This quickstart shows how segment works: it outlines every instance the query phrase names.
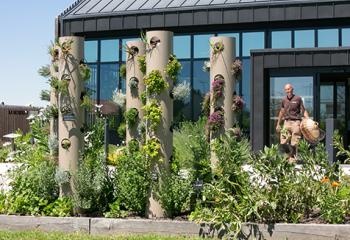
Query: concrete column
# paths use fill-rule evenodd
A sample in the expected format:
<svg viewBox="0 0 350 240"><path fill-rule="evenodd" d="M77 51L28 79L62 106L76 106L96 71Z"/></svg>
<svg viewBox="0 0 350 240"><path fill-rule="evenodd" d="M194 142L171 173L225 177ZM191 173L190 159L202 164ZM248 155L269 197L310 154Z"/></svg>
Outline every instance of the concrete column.
<svg viewBox="0 0 350 240"><path fill-rule="evenodd" d="M236 122L234 113L232 109L233 98L233 94L235 89L235 80L232 71L232 66L235 56L235 38L229 37L211 37L210 40L211 47L210 48L210 82L211 100L210 115L219 109L222 109L224 113L224 127L215 132L211 132L210 135L211 140L213 140L220 135L226 130L233 127L235 120ZM215 78L220 78L224 80L223 94L214 101L212 85ZM217 159L212 153L211 161L213 166L215 166Z"/></svg>
<svg viewBox="0 0 350 240"><path fill-rule="evenodd" d="M50 122L50 138L54 137L58 138L58 119L51 117ZM57 78L58 80L59 76L58 65L58 61L54 59L52 59L52 62L50 66L50 73L51 77ZM50 105L58 107L59 106L58 101L58 96L56 91L55 88L51 87L50 92ZM54 154L54 153L50 148L50 155L53 156Z"/></svg>
<svg viewBox="0 0 350 240"><path fill-rule="evenodd" d="M155 137L159 139L161 146L161 155L164 160L162 167L157 163L153 164L152 171L157 172L157 169L162 168L166 170L169 168L169 161L172 155L173 149L173 135L171 127L173 119L173 100L170 96L169 90L173 88L173 80L167 77L165 72L166 66L168 63L169 57L172 52L173 46L173 33L168 31L149 31L146 35L148 42L146 53L146 62L147 74L154 70L159 70L163 78L169 83L169 88L163 91L159 94L160 95L153 97L159 101L162 111L162 119L155 133ZM151 218L160 218L164 217L164 211L159 203L153 198L153 194L151 192L150 196L147 216ZM147 131L147 137L151 136Z"/></svg>
<svg viewBox="0 0 350 240"><path fill-rule="evenodd" d="M126 111L132 108L136 108L138 111L138 119L135 125L131 127L132 126L127 126L126 137L126 143L133 139L140 139L137 129L138 124L144 115L144 111L142 109L143 105L140 98L141 94L145 89L144 80L143 82L144 74L140 71L140 67L138 61L138 56L145 55L145 46L144 42L140 41L130 41L126 43L127 47L130 51L126 51L126 60L127 58L126 65ZM130 88L130 81L134 81L136 79L138 80L138 84L137 88Z"/></svg>
<svg viewBox="0 0 350 240"><path fill-rule="evenodd" d="M80 76L79 67L80 62L83 60L84 38L80 37L60 37L59 41L61 45L71 41L71 47L67 52L63 52L60 48L59 61L59 77L60 81L68 81L68 94L59 93L59 167L61 171L68 171L72 176L77 170L80 153L83 148L83 136L81 130L83 118L83 113L81 105L81 94L84 88L84 83ZM61 187L60 191L60 195L63 196L72 194L73 188L72 179L70 183Z"/></svg>

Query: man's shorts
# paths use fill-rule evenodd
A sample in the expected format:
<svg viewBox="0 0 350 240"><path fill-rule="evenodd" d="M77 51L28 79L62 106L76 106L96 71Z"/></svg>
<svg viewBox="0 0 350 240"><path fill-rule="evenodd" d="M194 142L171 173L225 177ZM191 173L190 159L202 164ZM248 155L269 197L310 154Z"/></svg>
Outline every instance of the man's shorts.
<svg viewBox="0 0 350 240"><path fill-rule="evenodd" d="M280 139L280 143L283 144L289 144L292 146L294 146L298 144L301 138L300 123L302 122L299 120L286 120L285 119L283 128L288 132L281 131Z"/></svg>

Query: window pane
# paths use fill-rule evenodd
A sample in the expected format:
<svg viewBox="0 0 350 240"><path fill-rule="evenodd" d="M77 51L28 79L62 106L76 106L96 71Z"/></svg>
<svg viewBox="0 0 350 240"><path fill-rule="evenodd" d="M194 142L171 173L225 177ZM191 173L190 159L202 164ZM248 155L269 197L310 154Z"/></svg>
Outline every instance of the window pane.
<svg viewBox="0 0 350 240"><path fill-rule="evenodd" d="M264 47L264 32L246 32L248 33L243 33L242 40L243 38L243 56L250 56L250 50L255 49L263 49Z"/></svg>
<svg viewBox="0 0 350 240"><path fill-rule="evenodd" d="M319 30L318 31L318 47L338 47L339 45L339 40L338 29L321 29Z"/></svg>
<svg viewBox="0 0 350 240"><path fill-rule="evenodd" d="M246 58L242 60L242 97L244 101L244 106L242 114L242 126L244 130L244 131L249 132L250 120L250 71L250 58Z"/></svg>
<svg viewBox="0 0 350 240"><path fill-rule="evenodd" d="M97 62L97 52L98 42L96 41L85 41L84 44L84 57L87 63L88 62Z"/></svg>
<svg viewBox="0 0 350 240"><path fill-rule="evenodd" d="M350 28L345 28L343 29L342 30L342 46L350 46Z"/></svg>
<svg viewBox="0 0 350 240"><path fill-rule="evenodd" d="M210 37L214 36L212 35L195 35L194 38L194 57L197 58L208 58L209 56L209 43Z"/></svg>
<svg viewBox="0 0 350 240"><path fill-rule="evenodd" d="M272 43L271 47L274 48L291 48L291 31L275 31L271 33L272 39Z"/></svg>
<svg viewBox="0 0 350 240"><path fill-rule="evenodd" d="M314 30L297 30L299 31L295 31L295 48L300 48L315 47L315 39Z"/></svg>
<svg viewBox="0 0 350 240"><path fill-rule="evenodd" d="M119 68L118 64L101 64L100 67L100 103L104 105L103 110L107 111L108 112L114 112L116 109L115 105L112 102L113 91L114 91L118 88Z"/></svg>
<svg viewBox="0 0 350 240"><path fill-rule="evenodd" d="M198 119L201 113L201 104L203 99L205 95L210 89L210 85L209 74L208 72L204 72L202 69L204 62L205 61L194 61L193 76L193 110L194 120Z"/></svg>
<svg viewBox="0 0 350 240"><path fill-rule="evenodd" d="M112 40L102 40L101 43L101 62L107 62L118 61L119 59L119 40L114 39Z"/></svg>
<svg viewBox="0 0 350 240"><path fill-rule="evenodd" d="M97 65L95 64L88 64L91 70L91 76L89 80L87 81L86 85L86 89L89 94L90 94L90 98L95 102L97 99Z"/></svg>
<svg viewBox="0 0 350 240"><path fill-rule="evenodd" d="M277 121L277 117L280 109L282 99L285 95L284 90L284 86L288 83L292 84L294 89L294 94L300 96L304 103L305 108L308 112L310 116L313 116L313 76L301 76L299 77L271 77L270 80L270 143L273 144L278 143L279 136L276 133L275 129Z"/></svg>
<svg viewBox="0 0 350 240"><path fill-rule="evenodd" d="M221 34L218 34L218 36L221 36L234 37L236 42L236 47L235 56L238 57L240 56L240 50L239 45L240 47L239 43L240 43L239 33L225 33Z"/></svg>
<svg viewBox="0 0 350 240"><path fill-rule="evenodd" d="M137 38L129 38L127 39L122 39L122 61L126 61L126 53L125 49L126 49L125 47L127 42L130 41L137 41L141 39Z"/></svg>
<svg viewBox="0 0 350 240"><path fill-rule="evenodd" d="M175 36L174 39L174 49L173 51L177 58L179 59L190 58L191 56L191 37L189 36Z"/></svg>
<svg viewBox="0 0 350 240"><path fill-rule="evenodd" d="M192 119L191 112L191 95L184 101L179 101L175 100L174 103L174 122L177 123L181 121L188 120ZM177 83L178 84L186 82L186 83L190 84L191 82L190 75L191 77L191 65L190 61L181 61L182 67L182 69L180 75L178 76Z"/></svg>

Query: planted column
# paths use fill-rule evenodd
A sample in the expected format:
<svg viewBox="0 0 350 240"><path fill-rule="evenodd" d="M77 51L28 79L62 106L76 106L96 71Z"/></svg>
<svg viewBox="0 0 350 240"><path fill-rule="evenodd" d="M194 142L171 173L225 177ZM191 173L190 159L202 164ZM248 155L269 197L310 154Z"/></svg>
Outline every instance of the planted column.
<svg viewBox="0 0 350 240"><path fill-rule="evenodd" d="M163 184L160 175L160 171L167 171L169 167L169 162L171 158L173 150L173 135L172 131L173 111L173 101L171 91L173 87L173 83L172 74L167 69L168 64L173 60L171 55L173 47L173 33L168 31L151 31L146 33L146 73L145 80L147 104L144 107L146 123L146 142L144 149L151 162L151 168L153 180L157 184ZM153 191L151 191L147 211L147 216L151 218L160 218L164 217L164 211L159 202L155 199Z"/></svg>
<svg viewBox="0 0 350 240"><path fill-rule="evenodd" d="M142 131L139 131L142 123L141 120L143 119L144 115L142 100L142 94L145 90L145 87L143 79L145 74L141 71L142 69L139 59L144 58L145 52L145 43L141 41L131 41L126 43L126 105L126 109L125 116L127 124L126 136L126 140L127 144L132 140L136 140L140 142L142 136Z"/></svg>
<svg viewBox="0 0 350 240"><path fill-rule="evenodd" d="M211 81L210 92L210 114L207 122L210 133L210 139L213 140L222 134L226 130L233 127L235 120L234 112L232 109L234 89L235 89L235 81L232 69L233 62L235 55L234 51L235 39L230 37L212 37L210 40L210 77ZM214 167L216 163L216 158L212 153L211 162Z"/></svg>
<svg viewBox="0 0 350 240"><path fill-rule="evenodd" d="M67 180L62 182L60 189L60 195L62 196L71 195L74 190L72 180L70 177L77 171L79 158L83 145L83 138L81 130L83 119L82 109L81 104L84 97L84 82L81 75L81 66L83 58L83 54L84 38L80 37L61 37L58 44L59 48L59 77L58 81L59 103L59 166L61 179L65 178Z"/></svg>

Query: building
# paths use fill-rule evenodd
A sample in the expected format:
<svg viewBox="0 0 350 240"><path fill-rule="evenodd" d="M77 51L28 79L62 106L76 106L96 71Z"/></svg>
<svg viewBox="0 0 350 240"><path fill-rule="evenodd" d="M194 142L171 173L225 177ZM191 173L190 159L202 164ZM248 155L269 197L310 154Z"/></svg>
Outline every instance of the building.
<svg viewBox="0 0 350 240"><path fill-rule="evenodd" d="M180 80L190 82L193 90L190 103L183 105L177 104L175 110L186 118L195 120L199 116L201 99L209 89L210 82L208 73L202 71L203 62L209 59L209 37L217 35L232 36L236 38L237 57L243 62L243 74L237 86L237 92L242 95L246 103L241 119L243 126L250 131L253 149L257 150L268 144L275 142L275 122L280 100L283 93L283 85L288 82L294 85L296 94L301 95L310 114L324 126L325 119L331 117L337 118L340 123L340 128L347 142L350 125L349 110L350 54L350 1L338 0L175 0L78 0L59 16L56 27L58 36L78 35L86 37L85 48L85 58L93 70L93 77L89 86L96 90L93 95L99 102L110 101L114 89L125 89L125 84L118 74L118 67L126 60L123 45L127 41L138 37L141 30L169 30L174 32L174 52L181 61L183 68Z"/></svg>

